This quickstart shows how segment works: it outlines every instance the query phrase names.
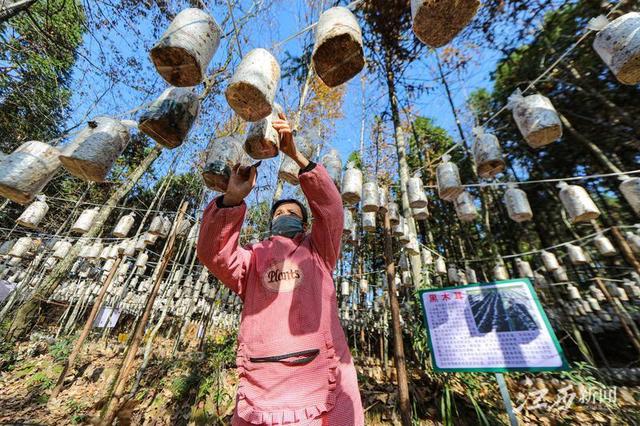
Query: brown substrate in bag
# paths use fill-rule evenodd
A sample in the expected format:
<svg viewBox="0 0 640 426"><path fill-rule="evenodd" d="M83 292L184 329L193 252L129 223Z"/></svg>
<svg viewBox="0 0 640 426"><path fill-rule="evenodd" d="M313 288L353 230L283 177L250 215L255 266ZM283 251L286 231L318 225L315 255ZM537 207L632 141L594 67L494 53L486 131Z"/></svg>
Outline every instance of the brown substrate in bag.
<svg viewBox="0 0 640 426"><path fill-rule="evenodd" d="M230 85L227 89L225 93L226 98L229 104L238 115L246 121L254 122L262 119L268 116L272 112L272 108L271 104L263 92L253 85L245 82L238 82Z"/></svg>
<svg viewBox="0 0 640 426"><path fill-rule="evenodd" d="M559 125L554 126L546 127L542 129L534 131L528 134L526 138L526 142L533 148L537 149L543 147L556 141L562 136L562 127Z"/></svg>
<svg viewBox="0 0 640 426"><path fill-rule="evenodd" d="M313 54L313 63L315 72L328 87L336 87L345 83L357 75L364 67L365 63L363 49L360 43L350 34L342 34L324 41Z"/></svg>
<svg viewBox="0 0 640 426"><path fill-rule="evenodd" d="M176 47L156 46L151 51L151 58L160 75L173 86L182 87L190 87L199 84L202 80L202 75L200 67L195 57L185 49Z"/></svg>
<svg viewBox="0 0 640 426"><path fill-rule="evenodd" d="M444 46L452 40L466 27L476 14L480 3L478 0L451 0L449 1L437 0L424 1L423 6L419 9L414 19L414 32L419 39L426 44L434 48Z"/></svg>

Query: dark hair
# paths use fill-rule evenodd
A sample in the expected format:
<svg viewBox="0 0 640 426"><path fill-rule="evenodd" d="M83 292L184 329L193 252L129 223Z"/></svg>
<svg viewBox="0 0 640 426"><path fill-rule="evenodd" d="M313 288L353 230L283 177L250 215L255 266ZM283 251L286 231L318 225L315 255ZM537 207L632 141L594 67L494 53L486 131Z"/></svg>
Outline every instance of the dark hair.
<svg viewBox="0 0 640 426"><path fill-rule="evenodd" d="M272 219L275 212L281 205L293 203L299 206L302 212L302 220L305 225L308 221L308 213L306 207L299 201L295 199L282 199L275 202L272 206L270 216Z"/></svg>

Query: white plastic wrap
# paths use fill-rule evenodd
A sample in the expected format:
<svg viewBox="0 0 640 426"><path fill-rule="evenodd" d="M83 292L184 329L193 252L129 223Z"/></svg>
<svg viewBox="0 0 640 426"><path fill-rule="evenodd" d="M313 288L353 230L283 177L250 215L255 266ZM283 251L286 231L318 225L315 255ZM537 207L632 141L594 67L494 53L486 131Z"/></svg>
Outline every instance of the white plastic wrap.
<svg viewBox="0 0 640 426"><path fill-rule="evenodd" d="M443 275L447 274L447 269L445 261L443 258L438 256L436 259L435 264L435 273L438 275Z"/></svg>
<svg viewBox="0 0 640 426"><path fill-rule="evenodd" d="M375 232L376 230L376 213L374 212L364 212L362 213L362 217L363 223L362 221L363 230L367 232Z"/></svg>
<svg viewBox="0 0 640 426"><path fill-rule="evenodd" d="M34 242L30 237L21 237L17 239L17 240L9 251L8 255L15 258L21 258L27 255L30 250L32 250Z"/></svg>
<svg viewBox="0 0 640 426"><path fill-rule="evenodd" d="M585 189L576 185L569 185L565 182L561 182L558 186L560 188L559 197L569 217L570 223L576 223L587 222L596 219L600 216L600 211Z"/></svg>
<svg viewBox="0 0 640 426"><path fill-rule="evenodd" d="M280 166L279 173L280 178L292 185L299 185L299 179L298 179L300 168L294 160L287 156L285 156ZM315 149L311 134L298 134L296 138L296 146L299 152L304 155L307 159L311 159L313 157Z"/></svg>
<svg viewBox="0 0 640 426"><path fill-rule="evenodd" d="M379 208L379 212L383 214L387 213L388 209L388 205L389 195L388 188L384 186L379 186L378 190L379 200L378 204Z"/></svg>
<svg viewBox="0 0 640 426"><path fill-rule="evenodd" d="M640 236L637 235L632 232L626 232L625 235L626 240L628 244L632 250L636 255L640 254Z"/></svg>
<svg viewBox="0 0 640 426"><path fill-rule="evenodd" d="M553 272L560 268L560 265L558 261L556 256L552 253L546 251L542 251L541 253L541 257L544 265L547 272Z"/></svg>
<svg viewBox="0 0 640 426"><path fill-rule="evenodd" d="M609 23L596 35L593 44L594 49L622 84L633 85L640 83L640 13L634 12L630 12L620 17Z"/></svg>
<svg viewBox="0 0 640 426"><path fill-rule="evenodd" d="M91 208L83 211L78 218L71 228L70 232L77 234L83 234L89 231L89 230L93 225L97 216L99 211L98 208Z"/></svg>
<svg viewBox="0 0 640 426"><path fill-rule="evenodd" d="M598 235L600 236L595 237L593 241L596 248L600 254L605 257L611 257L617 255L617 251L609 239L602 235Z"/></svg>
<svg viewBox="0 0 640 426"><path fill-rule="evenodd" d="M429 217L429 212L428 207L423 207L425 208L413 209L412 210L412 215L415 220L427 220Z"/></svg>
<svg viewBox="0 0 640 426"><path fill-rule="evenodd" d="M534 278L534 274L532 269L530 263L521 259L517 259L516 262L519 276L522 278L528 278L532 279Z"/></svg>
<svg viewBox="0 0 640 426"><path fill-rule="evenodd" d="M219 46L221 37L221 29L213 17L198 8L187 8L176 15L167 29L160 39L152 49L150 55L158 73L171 85L181 87L188 87L198 85L204 80L208 66Z"/></svg>
<svg viewBox="0 0 640 426"><path fill-rule="evenodd" d="M170 87L163 92L158 98L140 114L138 129L153 139L159 144L169 149L173 149L181 145L188 134L198 115L200 104L199 98L192 89L188 89L177 87Z"/></svg>
<svg viewBox="0 0 640 426"><path fill-rule="evenodd" d="M461 222L468 223L475 221L478 217L478 213L472 197L468 192L464 191L457 198L454 203L455 207L456 213Z"/></svg>
<svg viewBox="0 0 640 426"><path fill-rule="evenodd" d="M465 275L468 283L471 284L476 283L478 282L477 275L474 269L470 268L471 267L466 267L465 270Z"/></svg>
<svg viewBox="0 0 640 426"><path fill-rule="evenodd" d="M348 163L347 168L343 175L342 188L342 199L345 204L349 206L357 204L361 198L363 183L363 178L362 171L354 167L353 163Z"/></svg>
<svg viewBox="0 0 640 426"><path fill-rule="evenodd" d="M569 279L566 271L564 267L560 267L554 271L553 272L553 276L555 281L558 282L565 282L569 281Z"/></svg>
<svg viewBox="0 0 640 426"><path fill-rule="evenodd" d="M280 136L273 126L273 121L279 119L279 114L283 112L282 108L278 103L274 103L272 112L266 117L251 124L248 131L244 144L245 152L254 159L259 160L272 158L278 156L280 145Z"/></svg>
<svg viewBox="0 0 640 426"><path fill-rule="evenodd" d="M474 141L473 152L478 174L481 178L488 179L492 179L497 175L505 170L506 166L503 156L502 148L496 136L489 133L485 133L483 127L476 127L473 131L475 137Z"/></svg>
<svg viewBox="0 0 640 426"><path fill-rule="evenodd" d="M352 230L351 229L354 223L353 222L353 216L351 211L347 208L345 208L344 211L343 233L343 237L348 238L351 234Z"/></svg>
<svg viewBox="0 0 640 426"><path fill-rule="evenodd" d="M453 163L449 161L451 157L445 155L436 170L439 196L442 200L453 202L464 190L461 181L458 167Z"/></svg>
<svg viewBox="0 0 640 426"><path fill-rule="evenodd" d="M112 235L117 238L125 238L129 233L135 222L135 215L133 212L121 217L113 230Z"/></svg>
<svg viewBox="0 0 640 426"><path fill-rule="evenodd" d="M507 280L509 279L509 275L504 263L500 262L497 262L493 269L493 276L495 281L502 281Z"/></svg>
<svg viewBox="0 0 640 426"><path fill-rule="evenodd" d="M130 142L130 135L128 130L119 120L108 117L96 117L67 145L63 148L60 160L64 168L71 174L86 181L104 182L114 163Z"/></svg>
<svg viewBox="0 0 640 426"><path fill-rule="evenodd" d="M546 97L539 94L524 96L518 89L509 99L509 105L513 112L514 119L521 133L526 141L532 148L537 149L552 143L556 141L562 137L562 125L558 114L550 100Z"/></svg>
<svg viewBox="0 0 640 426"><path fill-rule="evenodd" d="M416 209L423 208L427 206L427 197L423 185L421 177L410 177L407 182L407 194L409 201L410 207Z"/></svg>
<svg viewBox="0 0 640 426"><path fill-rule="evenodd" d="M16 222L20 226L32 229L36 229L40 223L44 218L49 210L49 207L44 196L40 196L37 200L30 204L22 213Z"/></svg>
<svg viewBox="0 0 640 426"><path fill-rule="evenodd" d="M378 184L375 182L367 182L363 185L362 196L362 210L365 212L371 212L376 213L379 209L379 201L380 201Z"/></svg>
<svg viewBox="0 0 640 426"><path fill-rule="evenodd" d="M203 169L202 176L206 186L210 189L222 193L226 192L228 183L232 172L233 167L237 164L246 165L248 162L241 143L237 137L222 137L214 140L208 148L206 161Z"/></svg>
<svg viewBox="0 0 640 426"><path fill-rule="evenodd" d="M154 235L159 235L162 233L164 218L162 215L156 215L152 220L147 230L147 233Z"/></svg>
<svg viewBox="0 0 640 426"><path fill-rule="evenodd" d="M390 220L390 222L392 226L396 226L399 224L400 220L399 208L398 204L394 202L390 202L388 205L388 213Z"/></svg>
<svg viewBox="0 0 640 426"><path fill-rule="evenodd" d="M5 157L0 165L0 195L20 204L26 204L33 200L37 193L41 191L53 177L61 164L59 159L60 151L50 145L37 141L29 141L24 143L13 152Z"/></svg>
<svg viewBox="0 0 640 426"><path fill-rule="evenodd" d="M568 255L570 260L573 265L583 265L589 263L588 257L584 250L579 246L571 244L566 245Z"/></svg>
<svg viewBox="0 0 640 426"><path fill-rule="evenodd" d="M65 258L68 254L72 246L71 242L65 240L61 240L56 243L52 256L57 259L61 259Z"/></svg>
<svg viewBox="0 0 640 426"><path fill-rule="evenodd" d="M636 215L640 216L640 178L636 177L621 176L622 183L620 184L619 188L624 197L629 204L632 208Z"/></svg>
<svg viewBox="0 0 640 426"><path fill-rule="evenodd" d="M526 193L522 190L517 188L514 184L510 184L504 195L504 202L510 218L514 221L520 223L531 220L533 217L533 213Z"/></svg>
<svg viewBox="0 0 640 426"><path fill-rule="evenodd" d="M280 65L274 56L265 49L259 48L247 53L238 66L225 92L226 99L230 106L240 117L246 121L254 122L264 118L271 114L275 96L280 80Z"/></svg>
<svg viewBox="0 0 640 426"><path fill-rule="evenodd" d="M342 85L357 75L363 68L365 64L362 35L361 29L355 16L347 7L333 7L321 13L316 29L315 45L312 55L312 60L314 71L326 85L333 88Z"/></svg>
<svg viewBox="0 0 640 426"><path fill-rule="evenodd" d="M321 162L326 169L329 175L339 189L341 187L342 179L342 161L338 152L336 149L332 149L322 157Z"/></svg>

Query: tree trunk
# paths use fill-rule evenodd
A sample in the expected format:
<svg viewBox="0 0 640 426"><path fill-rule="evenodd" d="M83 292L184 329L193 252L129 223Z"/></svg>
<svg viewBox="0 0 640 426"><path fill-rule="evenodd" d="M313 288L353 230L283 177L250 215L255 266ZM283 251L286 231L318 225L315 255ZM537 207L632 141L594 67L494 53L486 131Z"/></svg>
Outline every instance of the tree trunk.
<svg viewBox="0 0 640 426"><path fill-rule="evenodd" d="M28 9L34 4L35 4L37 0L8 0L7 4L3 1L0 8L0 23L5 22L19 13Z"/></svg>
<svg viewBox="0 0 640 426"><path fill-rule="evenodd" d="M40 299L47 299L56 289L62 281L68 274L81 250L82 243L79 239L73 246L68 254L37 287L33 295L25 301L16 312L15 319L8 331L7 338L15 341L25 337L35 324L40 308ZM94 223L90 229L83 237L92 238L97 236L112 212L123 197L127 195L133 187L158 157L162 149L156 146L124 181L122 185L114 192L99 212Z"/></svg>
<svg viewBox="0 0 640 426"><path fill-rule="evenodd" d="M396 292L395 277L395 267L393 253L393 246L389 213L384 213L384 245L388 291L391 309L394 340L394 355L398 381L398 390L401 416L403 426L412 426L412 416L409 396L408 379L406 368L406 364L400 319L400 308Z"/></svg>
<svg viewBox="0 0 640 426"><path fill-rule="evenodd" d="M563 114L559 114L561 121L563 125L575 139L577 141L587 148L604 169L608 170L612 173L622 173L622 171L618 165L614 164L604 152L592 141L576 130L568 119Z"/></svg>
<svg viewBox="0 0 640 426"><path fill-rule="evenodd" d="M407 159L407 150L404 135L401 126L398 101L396 93L395 82L395 75L391 66L391 59L385 54L385 62L388 91L388 95L391 109L394 131L395 143L399 166L400 188L402 214L409 225L411 233L416 236L418 235L415 221L412 214L406 189L407 183L409 179L409 169ZM421 279L422 263L420 255L411 255L409 257L411 268L411 273L414 286L418 287L422 286Z"/></svg>

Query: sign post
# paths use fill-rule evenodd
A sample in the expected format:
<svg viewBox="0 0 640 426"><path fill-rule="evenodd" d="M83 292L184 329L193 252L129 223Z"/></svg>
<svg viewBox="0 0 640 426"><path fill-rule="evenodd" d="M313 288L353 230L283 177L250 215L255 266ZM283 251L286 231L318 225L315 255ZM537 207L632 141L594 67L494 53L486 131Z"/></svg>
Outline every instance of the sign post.
<svg viewBox="0 0 640 426"><path fill-rule="evenodd" d="M518 426L518 421L515 414L513 406L507 386L504 377L503 373L495 373L495 375L501 394L503 401L511 426Z"/></svg>

